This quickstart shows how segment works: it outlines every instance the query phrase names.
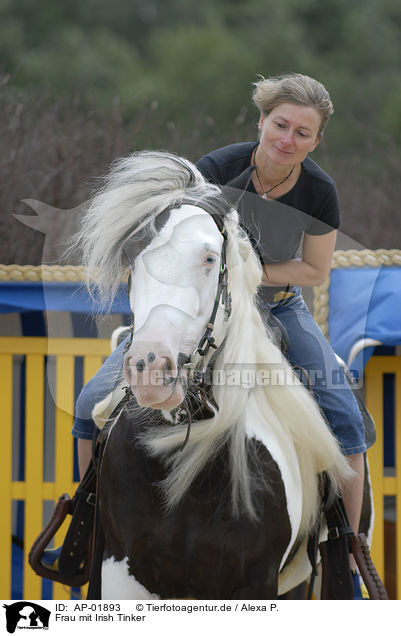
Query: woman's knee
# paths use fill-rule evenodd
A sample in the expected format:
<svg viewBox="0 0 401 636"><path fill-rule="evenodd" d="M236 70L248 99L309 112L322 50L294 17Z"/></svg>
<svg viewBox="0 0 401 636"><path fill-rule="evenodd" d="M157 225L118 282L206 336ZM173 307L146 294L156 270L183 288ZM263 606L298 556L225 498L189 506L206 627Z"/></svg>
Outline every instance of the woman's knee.
<svg viewBox="0 0 401 636"><path fill-rule="evenodd" d="M99 399L98 394L96 383L93 379L86 384L82 389L77 399L75 407L75 413L77 418L85 420L91 418L91 414L94 406Z"/></svg>
<svg viewBox="0 0 401 636"><path fill-rule="evenodd" d="M82 389L76 401L76 416L83 419L89 419L95 404L106 397L114 388L117 382L121 379L122 373L124 354L124 342L122 342L109 357L95 375Z"/></svg>

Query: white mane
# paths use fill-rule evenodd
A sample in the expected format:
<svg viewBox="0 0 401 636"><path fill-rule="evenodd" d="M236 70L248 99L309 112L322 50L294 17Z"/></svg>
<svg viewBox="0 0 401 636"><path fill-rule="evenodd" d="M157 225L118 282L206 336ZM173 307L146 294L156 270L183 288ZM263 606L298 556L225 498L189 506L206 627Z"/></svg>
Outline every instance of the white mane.
<svg viewBox="0 0 401 636"><path fill-rule="evenodd" d="M213 388L218 410L213 418L193 423L190 437L184 449L180 451L186 434L186 425L162 427L148 435L144 442L152 454L163 459L170 469L168 477L163 485L168 508L173 508L187 491L194 479L224 444L228 444L230 459L233 509L235 513L245 512L252 517L257 518L252 496L254 483L248 463L246 428L250 405L259 425L273 431L282 444L294 447L299 461L303 496L303 508L300 532L305 533L315 521L318 508L318 473L326 470L335 486L350 473L348 464L339 449L337 442L325 423L314 399L293 374L289 364L280 354L257 309L255 297L261 278L261 265L248 240L240 228L236 211L232 209L225 216L225 226L228 234L227 253L232 310L230 321L220 328L225 330L225 343L214 364L214 369L223 372L233 368L257 371L271 368L271 362L292 380L279 387L267 384L250 389L243 385L231 387L224 383ZM217 211L224 209L220 189L206 182L196 168L185 160L166 153L142 152L131 156L115 164L101 191L95 198L85 217L77 242L82 245L89 278L95 279L103 298L112 298L125 273L124 250L140 227L155 233L155 218L167 207L178 207L183 199L199 206L206 200L214 205ZM221 332L216 338L223 340Z"/></svg>

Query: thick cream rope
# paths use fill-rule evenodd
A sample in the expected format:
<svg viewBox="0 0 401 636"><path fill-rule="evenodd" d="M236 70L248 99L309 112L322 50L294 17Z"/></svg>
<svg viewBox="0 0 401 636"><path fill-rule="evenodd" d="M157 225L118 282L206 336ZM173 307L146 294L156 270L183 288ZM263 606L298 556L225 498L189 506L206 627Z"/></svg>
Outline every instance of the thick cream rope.
<svg viewBox="0 0 401 636"><path fill-rule="evenodd" d="M10 265L0 265L0 281L7 282L21 282L25 281L38 282L44 281L49 282L73 282L85 280L85 269L81 266L74 266L68 265L64 266L52 265L51 266L45 265L36 266L28 265L19 265L14 264Z"/></svg>
<svg viewBox="0 0 401 636"><path fill-rule="evenodd" d="M42 265L38 266L13 264L9 265L0 265L0 282L39 282L43 281L48 282L81 282L86 280L85 269L83 266L64 265Z"/></svg>

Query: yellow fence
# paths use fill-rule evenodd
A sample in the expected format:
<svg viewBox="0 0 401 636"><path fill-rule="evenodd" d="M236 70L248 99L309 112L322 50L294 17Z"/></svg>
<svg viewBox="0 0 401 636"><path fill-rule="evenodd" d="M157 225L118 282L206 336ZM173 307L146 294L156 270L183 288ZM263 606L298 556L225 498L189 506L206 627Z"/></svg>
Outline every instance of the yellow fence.
<svg viewBox="0 0 401 636"><path fill-rule="evenodd" d="M374 418L377 432L377 440L374 446L369 450L369 459L374 500L375 514L375 522L372 549L373 560L383 581L385 578L385 568L386 556L395 549L395 563L390 564L391 570L395 571L395 578L396 598L401 599L401 523L397 523L401 516L401 395L401 356L372 356L365 369L365 384L367 408ZM395 466L390 475L385 475L383 467L384 443L383 374L393 374L395 378ZM395 546L387 544L385 538L384 503L384 496L395 496L395 509L397 522L395 526Z"/></svg>
<svg viewBox="0 0 401 636"><path fill-rule="evenodd" d="M42 595L41 579L32 572L27 563L27 552L47 520L43 518L43 501L55 502L64 491L72 495L76 486L73 480L73 443L71 432L74 401L74 357L83 357L83 382L89 381L101 364L102 357L109 354L110 345L108 340L78 338L74 339L54 338L0 338L0 363L2 422L2 452L0 464L0 479L2 486L2 520L0 534L0 563L1 569L0 598L11 599L11 570L12 500L25 502L24 523L23 599L40 599ZM373 559L380 574L384 579L385 561L384 518L384 495L396 496L396 512L399 519L401 488L401 435L396 435L396 467L400 467L392 477L384 476L383 461L383 373L391 373L396 375L396 420L401 426L401 357L371 357L366 369L365 382L368 409L374 417L377 429L377 442L369 452L376 518L373 545ZM24 355L26 363L25 380L25 481L12 481L13 393L13 356ZM55 399L55 468L53 481L44 481L44 458L43 453L44 421L45 360L54 355L56 370ZM398 524L396 533L397 575L397 591L401 595L401 524ZM53 590L53 599L70 599L70 590L54 583ZM63 538L64 529L56 536L55 545L61 545Z"/></svg>
<svg viewBox="0 0 401 636"><path fill-rule="evenodd" d="M35 338L16 338L0 338L0 362L2 425L2 450L0 464L0 481L2 489L2 515L0 535L0 569L1 573L0 598L11 599L12 525L12 501L24 501L24 530L23 599L42 599L41 579L35 575L27 563L27 555L32 544L44 525L43 512L43 501L55 502L64 491L72 495L76 489L73 479L73 439L71 433L74 403L74 358L83 356L83 381L88 381L102 364L102 357L110 353L110 340L89 339ZM13 403L13 356L25 355L25 444L24 481L12 481ZM45 357L54 356L56 369L55 400L55 459L54 482L44 482L44 458L43 454L44 424ZM53 590L53 599L70 599L70 589L55 583ZM61 545L65 528L55 538L56 545Z"/></svg>

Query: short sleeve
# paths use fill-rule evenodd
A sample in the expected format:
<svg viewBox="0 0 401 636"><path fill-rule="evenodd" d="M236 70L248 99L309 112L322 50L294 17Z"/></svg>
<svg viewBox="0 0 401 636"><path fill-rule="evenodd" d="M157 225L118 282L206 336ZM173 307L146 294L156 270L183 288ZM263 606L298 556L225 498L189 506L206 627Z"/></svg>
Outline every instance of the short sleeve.
<svg viewBox="0 0 401 636"><path fill-rule="evenodd" d="M195 165L207 181L214 184L219 185L221 184L221 176L218 163L209 156L205 155L198 160Z"/></svg>
<svg viewBox="0 0 401 636"><path fill-rule="evenodd" d="M339 228L340 224L339 204L337 190L334 183L330 183L327 191L325 195L321 200L316 210L314 210L309 227L305 229L305 233L312 235L322 235Z"/></svg>

